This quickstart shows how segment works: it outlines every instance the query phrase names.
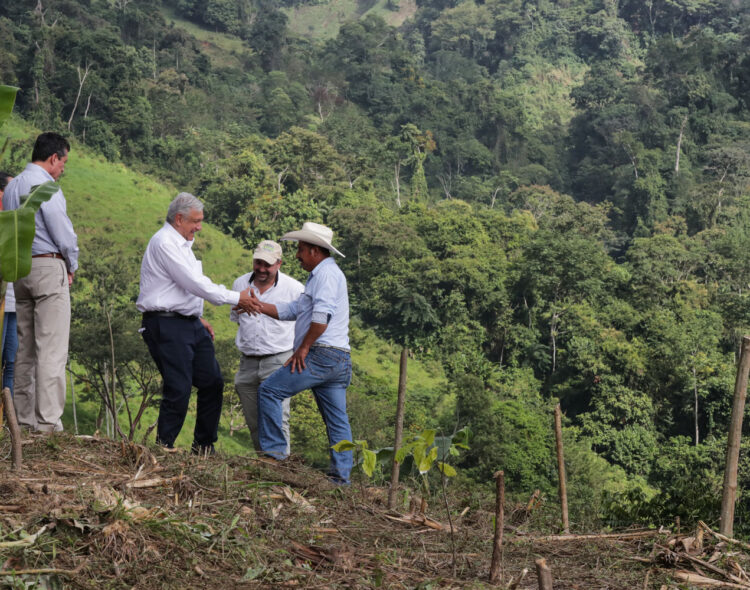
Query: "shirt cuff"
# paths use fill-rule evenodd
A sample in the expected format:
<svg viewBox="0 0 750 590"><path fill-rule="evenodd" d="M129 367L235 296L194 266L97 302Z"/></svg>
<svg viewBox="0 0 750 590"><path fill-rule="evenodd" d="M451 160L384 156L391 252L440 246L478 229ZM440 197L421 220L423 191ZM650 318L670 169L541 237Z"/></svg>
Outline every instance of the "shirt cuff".
<svg viewBox="0 0 750 590"><path fill-rule="evenodd" d="M283 303L275 303L278 317L279 320L291 320L296 319L296 316L291 313L291 305L287 302Z"/></svg>
<svg viewBox="0 0 750 590"><path fill-rule="evenodd" d="M314 323L326 325L329 323L330 318L330 314L323 312L313 312L312 315L311 321Z"/></svg>

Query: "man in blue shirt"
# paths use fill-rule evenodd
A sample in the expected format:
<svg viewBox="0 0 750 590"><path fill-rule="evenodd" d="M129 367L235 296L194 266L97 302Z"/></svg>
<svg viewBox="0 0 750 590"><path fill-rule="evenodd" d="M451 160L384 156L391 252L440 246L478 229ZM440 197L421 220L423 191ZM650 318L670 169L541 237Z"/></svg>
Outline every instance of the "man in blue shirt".
<svg viewBox="0 0 750 590"><path fill-rule="evenodd" d="M19 425L34 431L45 432L60 431L66 393L65 368L67 360L70 322L70 298L69 289L78 266L78 251L77 237L67 213L66 200L61 190L40 206L35 217L35 235L31 246L32 262L30 273L14 283L19 345L16 360L14 401ZM43 133L36 138L30 164L7 185L3 197L3 208L8 210L17 209L23 196L28 195L33 187L49 181L57 181L64 172L70 146L65 138L55 133Z"/></svg>
<svg viewBox="0 0 750 590"><path fill-rule="evenodd" d="M351 361L348 335L349 309L346 278L332 257L331 252L344 256L332 244L333 233L328 227L307 221L300 231L284 234L281 241L298 241L297 257L303 269L310 273L303 294L293 302L274 304L261 301L253 296L252 304L242 309L250 313L262 313L281 320L295 320L294 353L284 365L263 382L258 392L258 424L260 445L263 452L279 461L287 457L286 442L282 426L282 401L306 389L312 390L327 429L329 447L343 440L353 440L346 410L346 390L351 380ZM329 475L336 484L348 484L352 467L352 452L331 452Z"/></svg>

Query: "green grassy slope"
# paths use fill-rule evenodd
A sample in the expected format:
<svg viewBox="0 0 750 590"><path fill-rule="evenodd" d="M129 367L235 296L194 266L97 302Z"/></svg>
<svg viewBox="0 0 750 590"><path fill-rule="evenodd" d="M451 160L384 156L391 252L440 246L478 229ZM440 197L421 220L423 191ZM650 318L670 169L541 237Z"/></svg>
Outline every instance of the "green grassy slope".
<svg viewBox="0 0 750 590"><path fill-rule="evenodd" d="M245 52L253 51L238 37L228 33L220 33L206 29L176 14L171 7L161 4L160 9L166 21L184 30L198 40L201 44L201 48L211 59L212 64L217 67L232 67L241 68L242 64L238 56Z"/></svg>
<svg viewBox="0 0 750 590"><path fill-rule="evenodd" d="M357 19L368 14L375 14L381 17L389 24L393 26L399 26L416 12L416 0L395 0L394 4L398 5L398 10L392 10L387 7L387 0L372 0L365 2L354 0L330 0L326 3L314 5L305 5L285 10L289 18L288 26L290 30L302 36L318 39L327 39L335 36L343 23Z"/></svg>
<svg viewBox="0 0 750 590"><path fill-rule="evenodd" d="M96 238L105 236L124 256L130 254L140 257L150 237L163 224L168 204L181 188L166 185L132 170L124 165L109 162L74 143L65 172L60 182L68 204L68 211L79 237L79 245L83 253ZM195 253L203 263L204 272L215 281L230 286L236 277L248 271L251 265L251 253L209 224L204 225L196 240ZM352 355L354 366L369 379L382 384L380 390L384 396L394 396L397 386L399 349L379 338L369 329L359 329ZM423 364L412 360L409 367L410 384L420 390L443 391L444 376L439 366ZM227 306L218 307L205 303L205 316L215 327L217 338L226 346L230 346L236 332L235 325L228 320L229 310ZM229 436L228 421L223 418L219 446L227 453L245 453L251 444L245 430ZM38 131L14 117L4 129L5 133L15 139L27 138L30 146ZM96 404L79 405L79 432L86 434L92 433ZM190 413L178 441L178 446L189 446L192 439L193 412ZM64 421L66 428L72 429L73 422L69 396ZM233 382L233 367L224 366L224 375L228 385ZM156 412L151 410L143 419L144 428L155 420ZM86 276L86 269L84 264L78 271L78 289ZM136 283L140 278L136 275L130 278ZM231 386L227 390L227 395L232 395Z"/></svg>

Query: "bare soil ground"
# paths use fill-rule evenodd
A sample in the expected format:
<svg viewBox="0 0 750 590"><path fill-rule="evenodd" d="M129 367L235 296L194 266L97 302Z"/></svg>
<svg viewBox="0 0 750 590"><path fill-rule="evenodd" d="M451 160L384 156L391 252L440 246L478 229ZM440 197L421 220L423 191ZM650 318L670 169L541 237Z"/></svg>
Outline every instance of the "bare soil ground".
<svg viewBox="0 0 750 590"><path fill-rule="evenodd" d="M522 508L509 506L504 539L503 584L491 587L487 582L492 550L494 499L451 493L449 499L455 531L452 545L444 504L436 497L425 513L387 510L384 504L387 490L357 485L347 488L333 487L322 474L293 459L280 464L265 463L254 458L213 456L204 458L100 438L59 435L26 437L23 469L12 473L9 461L0 462L0 588L164 589L181 588L484 588L489 587L538 588L534 560L543 556L551 568L555 589L694 588L681 571L712 578L720 587L749 588L747 547L718 542L711 533L700 528L699 540L650 531L629 531L630 536L563 539L530 531Z"/></svg>

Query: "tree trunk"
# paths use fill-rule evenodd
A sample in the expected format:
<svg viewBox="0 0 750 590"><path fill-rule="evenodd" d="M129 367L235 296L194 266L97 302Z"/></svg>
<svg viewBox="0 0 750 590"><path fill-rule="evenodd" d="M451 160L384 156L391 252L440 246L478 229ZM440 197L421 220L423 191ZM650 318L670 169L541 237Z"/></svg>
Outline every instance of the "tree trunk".
<svg viewBox="0 0 750 590"><path fill-rule="evenodd" d="M561 423L561 412L560 403L555 406L555 432L558 468L559 480L559 492L562 516L562 529L563 534L569 534L568 508L566 482Z"/></svg>
<svg viewBox="0 0 750 590"><path fill-rule="evenodd" d="M720 523L720 533L731 538L733 534L734 508L736 499L738 463L743 418L747 388L748 378L750 371L750 337L746 336L743 338L735 385L734 396L728 439Z"/></svg>
<svg viewBox="0 0 750 590"><path fill-rule="evenodd" d="M699 425L698 421L699 417L699 402L697 380L697 373L695 365L693 363L692 372L693 376L694 402L694 438L696 448L699 444Z"/></svg>
<svg viewBox="0 0 750 590"><path fill-rule="evenodd" d="M553 590L551 570L547 564L545 558L540 558L535 561L538 581L538 586L539 590Z"/></svg>
<svg viewBox="0 0 750 590"><path fill-rule="evenodd" d="M12 470L17 472L22 466L22 454L21 433L16 416L12 396L8 387L2 389L2 400L6 419L10 433L12 454Z"/></svg>
<svg viewBox="0 0 750 590"><path fill-rule="evenodd" d="M75 113L77 109L83 86L90 70L90 66L87 62L85 68L83 75L81 75L81 70L80 66L77 66L77 70L79 82L79 86L77 94L67 125L68 130L70 131Z"/></svg>
<svg viewBox="0 0 750 590"><path fill-rule="evenodd" d="M489 579L489 584L496 584L502 582L502 549L504 518L504 473L502 470L495 473L496 485L496 501L495 514L496 518L492 558Z"/></svg>
<svg viewBox="0 0 750 590"><path fill-rule="evenodd" d="M675 165L674 170L676 174L679 173L679 166L681 150L681 144L683 139L684 129L689 117L685 115L682 122L676 148Z"/></svg>
<svg viewBox="0 0 750 590"><path fill-rule="evenodd" d="M393 458L391 478L391 482L388 497L388 508L392 510L395 505L396 497L398 486L400 465L396 459L396 455L402 443L403 427L407 372L408 348L403 347L401 352L398 391L398 395L395 432L395 438L393 452Z"/></svg>

